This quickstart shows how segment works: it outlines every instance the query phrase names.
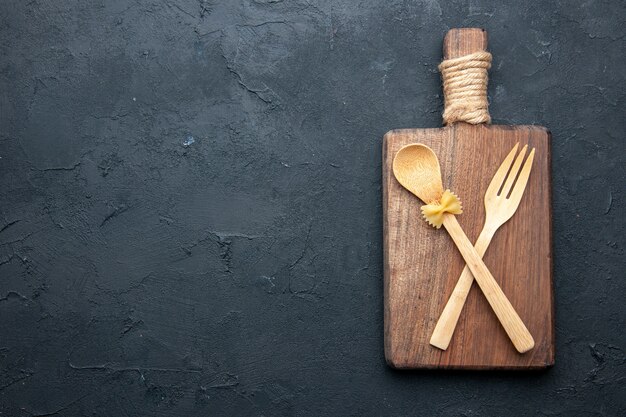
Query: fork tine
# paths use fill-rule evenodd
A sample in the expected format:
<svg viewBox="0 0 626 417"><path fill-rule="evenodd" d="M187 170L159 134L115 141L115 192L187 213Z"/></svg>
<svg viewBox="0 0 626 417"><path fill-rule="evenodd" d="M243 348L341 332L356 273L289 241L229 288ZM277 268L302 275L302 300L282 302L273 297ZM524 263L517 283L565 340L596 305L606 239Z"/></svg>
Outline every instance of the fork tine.
<svg viewBox="0 0 626 417"><path fill-rule="evenodd" d="M505 197L507 197L512 187L515 180L520 169L528 147L528 145L525 145L520 152L517 157L510 171L499 195Z"/></svg>
<svg viewBox="0 0 626 417"><path fill-rule="evenodd" d="M495 196L497 194L503 183L519 146L519 143L517 143L510 152L504 160L498 169L493 178L487 190L485 195L486 197L491 195Z"/></svg>
<svg viewBox="0 0 626 417"><path fill-rule="evenodd" d="M518 204L523 194L527 184L530 174L532 167L535 152L535 148L532 149L521 171L518 179L515 185L511 194L510 199L514 204Z"/></svg>

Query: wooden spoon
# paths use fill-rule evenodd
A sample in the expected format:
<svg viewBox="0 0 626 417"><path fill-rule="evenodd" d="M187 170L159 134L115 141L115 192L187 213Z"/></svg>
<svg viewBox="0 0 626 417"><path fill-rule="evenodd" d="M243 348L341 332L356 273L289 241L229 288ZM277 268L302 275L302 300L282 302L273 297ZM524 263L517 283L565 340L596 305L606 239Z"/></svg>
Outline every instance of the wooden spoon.
<svg viewBox="0 0 626 417"><path fill-rule="evenodd" d="M459 250L471 272L512 342L518 352L523 353L531 350L534 346L534 341L532 336L467 237L453 214L444 213L443 224ZM438 202L444 192L438 158L428 146L421 144L410 144L400 149L395 156L393 163L393 171L396 178L401 185L427 204Z"/></svg>

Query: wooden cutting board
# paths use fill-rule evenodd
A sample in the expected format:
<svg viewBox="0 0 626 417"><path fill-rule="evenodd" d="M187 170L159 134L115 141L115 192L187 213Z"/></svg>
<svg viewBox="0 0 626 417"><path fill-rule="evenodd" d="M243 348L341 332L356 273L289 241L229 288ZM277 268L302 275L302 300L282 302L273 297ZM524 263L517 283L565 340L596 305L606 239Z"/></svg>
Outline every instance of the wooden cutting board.
<svg viewBox="0 0 626 417"><path fill-rule="evenodd" d="M552 266L550 147L550 133L543 127L523 126L472 125L459 122L442 128L392 130L385 135L383 145L384 302L385 306L385 354L388 364L394 368L517 369L545 368L554 364L554 322ZM484 194L496 170L516 143L536 148L533 169L524 195L516 214L497 231L483 259L534 338L536 347L523 355L516 351L476 283L472 287L448 349L443 351L428 344L433 330L464 266L464 261L446 232L429 226L422 218L420 210L422 203L399 184L392 173L392 160L401 147L411 143L423 143L432 148L439 157L444 185L461 197L464 213L456 217L472 243L477 239L485 219ZM487 33L480 29L452 29L444 40L444 57L451 58L487 49Z"/></svg>

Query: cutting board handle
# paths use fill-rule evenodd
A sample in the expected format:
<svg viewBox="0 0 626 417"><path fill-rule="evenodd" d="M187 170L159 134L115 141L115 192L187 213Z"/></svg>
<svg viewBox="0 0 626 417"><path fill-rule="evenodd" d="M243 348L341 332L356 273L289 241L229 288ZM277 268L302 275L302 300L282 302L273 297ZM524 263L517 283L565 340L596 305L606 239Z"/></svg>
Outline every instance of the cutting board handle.
<svg viewBox="0 0 626 417"><path fill-rule="evenodd" d="M443 46L443 51L444 59L449 59L487 50L487 33L484 29L478 28L456 28L448 31L444 39Z"/></svg>
<svg viewBox="0 0 626 417"><path fill-rule="evenodd" d="M439 69L442 75L444 100L443 123L447 125L459 122L464 122L474 125L489 124L491 120L488 109L489 105L487 95L488 70L491 64L491 55L486 51L487 45L487 34L485 30L478 28L459 28L448 31L445 37L443 45L444 61L440 64Z"/></svg>

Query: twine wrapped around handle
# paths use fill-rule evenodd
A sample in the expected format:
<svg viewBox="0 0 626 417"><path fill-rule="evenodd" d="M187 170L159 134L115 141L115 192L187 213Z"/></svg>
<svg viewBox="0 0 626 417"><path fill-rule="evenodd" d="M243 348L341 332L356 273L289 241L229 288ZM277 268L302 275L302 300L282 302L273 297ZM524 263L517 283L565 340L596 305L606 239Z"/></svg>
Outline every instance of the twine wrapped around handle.
<svg viewBox="0 0 626 417"><path fill-rule="evenodd" d="M490 123L491 119L488 109L487 89L488 79L488 70L491 66L492 56L489 52L482 51L471 54L444 60L439 66L443 82L444 98L444 106L443 121L445 125L461 121L472 124Z"/></svg>

